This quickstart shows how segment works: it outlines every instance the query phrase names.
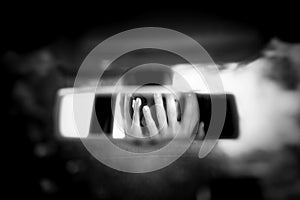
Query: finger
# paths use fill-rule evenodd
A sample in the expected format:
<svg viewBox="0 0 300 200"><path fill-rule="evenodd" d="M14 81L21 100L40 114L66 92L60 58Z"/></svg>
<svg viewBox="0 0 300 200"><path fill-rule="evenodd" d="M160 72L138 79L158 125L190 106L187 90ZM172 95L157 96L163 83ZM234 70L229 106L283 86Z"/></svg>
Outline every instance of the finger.
<svg viewBox="0 0 300 200"><path fill-rule="evenodd" d="M151 114L150 110L148 106L144 106L143 108L143 112L147 127L149 131L151 137L152 136L153 136L157 134L158 132L158 130L154 121L151 115Z"/></svg>
<svg viewBox="0 0 300 200"><path fill-rule="evenodd" d="M190 133L192 132L199 119L199 109L197 103L197 99L191 94L186 94L185 97L185 108L183 113L182 126L186 130Z"/></svg>
<svg viewBox="0 0 300 200"><path fill-rule="evenodd" d="M131 129L133 133L131 133L135 136L141 137L142 135L140 124L140 111L141 101L138 97L135 101L134 105L134 109L133 118Z"/></svg>
<svg viewBox="0 0 300 200"><path fill-rule="evenodd" d="M125 94L124 97L124 103L123 107L124 111L124 124L126 132L128 133L129 129L130 131L131 126L132 122L131 124L130 108L131 105L129 105L130 100L130 96L127 94Z"/></svg>
<svg viewBox="0 0 300 200"><path fill-rule="evenodd" d="M167 94L166 96L167 108L168 122L169 128L170 126L173 131L174 131L176 123L177 123L177 112L175 100L173 94Z"/></svg>
<svg viewBox="0 0 300 200"><path fill-rule="evenodd" d="M155 94L154 97L154 99L156 107L156 112L158 121L159 129L162 134L166 134L167 132L167 120L164 107L163 104L163 102L161 94Z"/></svg>
<svg viewBox="0 0 300 200"><path fill-rule="evenodd" d="M204 123L202 122L200 122L198 128L197 137L196 135L197 139L203 140L205 136L204 127Z"/></svg>

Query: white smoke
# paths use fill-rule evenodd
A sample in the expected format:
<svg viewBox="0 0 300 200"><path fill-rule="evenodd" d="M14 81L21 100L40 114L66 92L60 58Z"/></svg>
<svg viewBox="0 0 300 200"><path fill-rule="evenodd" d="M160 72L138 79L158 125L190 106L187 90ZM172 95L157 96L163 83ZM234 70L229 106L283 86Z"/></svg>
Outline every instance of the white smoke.
<svg viewBox="0 0 300 200"><path fill-rule="evenodd" d="M240 134L238 139L232 140L225 140L219 141L218 145L224 152L233 157L238 157L259 150L266 150L268 151L277 150L286 145L291 144L300 145L300 136L299 121L297 122L300 112L300 97L299 82L297 89L290 90L283 87L281 83L276 80L269 78L269 74L277 70L276 64L266 56L256 60L249 64L239 67L235 63L227 65L227 70L221 70L220 74L225 91L235 95L240 119ZM183 75L190 84L194 90L204 91L204 84L200 81L199 83L199 77L191 67L187 65L179 65L175 67L175 71ZM300 53L299 46L290 46L290 48L285 47L283 51L286 57L287 49L292 49L288 55L294 56L287 58L293 61L293 67L298 67L298 72L300 72L300 64L294 61L299 58ZM203 76L208 77L218 75L208 69ZM200 66L198 67L210 68L206 66ZM286 70L290 70L288 67Z"/></svg>

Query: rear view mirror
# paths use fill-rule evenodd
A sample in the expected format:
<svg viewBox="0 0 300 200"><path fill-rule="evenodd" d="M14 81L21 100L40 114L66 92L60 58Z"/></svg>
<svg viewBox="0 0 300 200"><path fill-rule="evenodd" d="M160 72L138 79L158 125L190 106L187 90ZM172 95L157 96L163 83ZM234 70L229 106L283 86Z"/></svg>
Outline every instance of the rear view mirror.
<svg viewBox="0 0 300 200"><path fill-rule="evenodd" d="M111 98L112 98L111 94L99 94L95 96L94 107L95 112L92 117L91 121L90 132L96 134L104 133L108 135L112 135L114 127L114 123L111 103L112 102ZM226 94L226 115L225 122L219 139L234 139L238 137L239 133L239 120L236 103L234 95L230 94ZM211 119L211 100L213 97L216 102L221 101L224 95L214 94L203 94L199 93L196 94L200 111L200 122L203 122L204 126L204 132L207 133L208 127L210 123ZM152 94L148 94L146 98L143 94L143 104L148 104L150 107L154 102ZM99 127L98 123L100 124L101 128ZM135 98L133 96L132 100Z"/></svg>

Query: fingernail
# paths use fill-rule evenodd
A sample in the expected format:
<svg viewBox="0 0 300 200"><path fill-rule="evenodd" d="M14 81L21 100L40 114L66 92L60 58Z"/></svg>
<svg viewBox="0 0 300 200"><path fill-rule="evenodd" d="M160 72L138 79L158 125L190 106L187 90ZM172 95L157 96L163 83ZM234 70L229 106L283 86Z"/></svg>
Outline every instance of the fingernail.
<svg viewBox="0 0 300 200"><path fill-rule="evenodd" d="M148 106L144 106L143 108L147 113L149 111L149 107Z"/></svg>
<svg viewBox="0 0 300 200"><path fill-rule="evenodd" d="M161 94L159 93L155 93L155 97L158 98L162 97L161 96Z"/></svg>
<svg viewBox="0 0 300 200"><path fill-rule="evenodd" d="M141 99L139 98L136 99L137 106L140 106L141 104Z"/></svg>

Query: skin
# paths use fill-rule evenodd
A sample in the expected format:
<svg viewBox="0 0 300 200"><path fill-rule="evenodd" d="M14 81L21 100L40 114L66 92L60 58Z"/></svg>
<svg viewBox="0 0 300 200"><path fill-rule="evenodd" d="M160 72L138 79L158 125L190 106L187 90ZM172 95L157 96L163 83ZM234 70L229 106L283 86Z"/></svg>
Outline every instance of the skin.
<svg viewBox="0 0 300 200"><path fill-rule="evenodd" d="M183 94L181 98L185 99L183 108L183 113L181 113L181 119L179 122L177 119L178 112L176 104L175 97L173 94L166 94L166 111L163 105L163 99L161 94L154 94L154 99L157 119L158 123L156 124L151 114L151 111L148 106L141 107L141 99L137 98L133 104L133 116L131 120L129 109L130 95L127 94L122 96L124 98L123 103L125 134L126 132L127 137L142 138L158 139L167 138L172 138L178 133L180 137L191 137L194 133L198 137L203 138L204 134L199 127L198 123L199 119L199 110L194 108L198 108L197 101L194 95L189 93ZM141 108L145 118L146 125L149 135L143 135L142 127L140 125L140 110Z"/></svg>

